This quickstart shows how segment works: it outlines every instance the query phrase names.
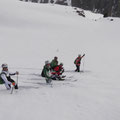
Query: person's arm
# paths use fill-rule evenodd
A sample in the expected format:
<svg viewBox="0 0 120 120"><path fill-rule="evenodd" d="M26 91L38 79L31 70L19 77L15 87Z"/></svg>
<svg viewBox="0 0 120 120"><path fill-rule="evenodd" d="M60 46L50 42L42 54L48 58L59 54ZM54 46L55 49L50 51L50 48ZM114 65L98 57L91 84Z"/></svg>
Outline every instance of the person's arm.
<svg viewBox="0 0 120 120"><path fill-rule="evenodd" d="M51 68L54 66L54 61L52 60L50 64Z"/></svg>
<svg viewBox="0 0 120 120"><path fill-rule="evenodd" d="M64 71L64 69L63 66L60 72L61 73L65 72Z"/></svg>
<svg viewBox="0 0 120 120"><path fill-rule="evenodd" d="M84 53L83 56L81 57L82 59L85 55Z"/></svg>
<svg viewBox="0 0 120 120"><path fill-rule="evenodd" d="M45 68L44 70L44 74L46 78L51 78L49 75L49 73Z"/></svg>
<svg viewBox="0 0 120 120"><path fill-rule="evenodd" d="M14 73L9 73L9 75L18 75L20 73L17 71Z"/></svg>

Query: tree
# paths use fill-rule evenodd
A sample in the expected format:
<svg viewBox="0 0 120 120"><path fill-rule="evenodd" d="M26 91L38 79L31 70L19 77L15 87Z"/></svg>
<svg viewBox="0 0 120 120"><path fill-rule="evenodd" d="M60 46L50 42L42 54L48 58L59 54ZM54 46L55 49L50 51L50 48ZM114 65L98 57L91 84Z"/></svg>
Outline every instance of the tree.
<svg viewBox="0 0 120 120"><path fill-rule="evenodd" d="M25 1L27 2L32 1L30 2L45 3L51 3L55 4L70 5L76 7L77 7L87 10L91 10L91 11L104 14L106 16L113 16L117 17L116 16L120 17L120 0L22 0L20 1Z"/></svg>

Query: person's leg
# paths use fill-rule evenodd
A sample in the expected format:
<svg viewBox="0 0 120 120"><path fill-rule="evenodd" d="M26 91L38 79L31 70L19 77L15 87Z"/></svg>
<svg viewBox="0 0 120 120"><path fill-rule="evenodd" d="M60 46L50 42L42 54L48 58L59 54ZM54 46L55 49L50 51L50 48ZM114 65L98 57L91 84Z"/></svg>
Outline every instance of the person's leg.
<svg viewBox="0 0 120 120"><path fill-rule="evenodd" d="M80 72L80 66L77 66L77 72Z"/></svg>
<svg viewBox="0 0 120 120"><path fill-rule="evenodd" d="M46 83L48 84L52 82L52 79L46 78Z"/></svg>
<svg viewBox="0 0 120 120"><path fill-rule="evenodd" d="M54 75L52 75L52 80L56 80L56 76Z"/></svg>
<svg viewBox="0 0 120 120"><path fill-rule="evenodd" d="M7 80L12 83L15 82L12 78L11 80L11 77L7 77Z"/></svg>
<svg viewBox="0 0 120 120"><path fill-rule="evenodd" d="M76 64L76 68L75 72L77 72L77 66Z"/></svg>
<svg viewBox="0 0 120 120"><path fill-rule="evenodd" d="M49 83L53 82L52 81L52 79L49 79Z"/></svg>
<svg viewBox="0 0 120 120"><path fill-rule="evenodd" d="M11 89L11 85L10 84L6 84L5 82L5 86L7 90L10 90Z"/></svg>
<svg viewBox="0 0 120 120"><path fill-rule="evenodd" d="M11 82L15 89L18 89L18 86L13 79L10 78L12 77L7 77L8 81Z"/></svg>
<svg viewBox="0 0 120 120"><path fill-rule="evenodd" d="M46 77L46 83L48 83L48 79Z"/></svg>

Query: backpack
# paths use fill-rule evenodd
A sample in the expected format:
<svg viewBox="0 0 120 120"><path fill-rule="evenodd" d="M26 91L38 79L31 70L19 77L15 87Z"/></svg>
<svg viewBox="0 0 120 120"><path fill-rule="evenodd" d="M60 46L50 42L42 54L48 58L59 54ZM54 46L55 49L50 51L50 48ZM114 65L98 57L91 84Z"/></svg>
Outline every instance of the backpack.
<svg viewBox="0 0 120 120"><path fill-rule="evenodd" d="M80 59L76 58L74 62L74 64L79 64L81 63L81 57ZM76 63L76 62L77 62L78 63Z"/></svg>
<svg viewBox="0 0 120 120"><path fill-rule="evenodd" d="M76 60L78 59L75 59L74 64L76 64Z"/></svg>
<svg viewBox="0 0 120 120"><path fill-rule="evenodd" d="M4 84L5 83L1 77L0 75L0 84Z"/></svg>
<svg viewBox="0 0 120 120"><path fill-rule="evenodd" d="M41 73L41 76L44 77L45 77L44 72L44 68Z"/></svg>

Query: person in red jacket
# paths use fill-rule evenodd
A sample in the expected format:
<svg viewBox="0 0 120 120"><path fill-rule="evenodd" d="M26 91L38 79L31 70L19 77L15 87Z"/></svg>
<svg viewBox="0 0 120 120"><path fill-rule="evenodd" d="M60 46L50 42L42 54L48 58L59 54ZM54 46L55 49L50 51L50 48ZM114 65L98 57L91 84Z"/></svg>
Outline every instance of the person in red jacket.
<svg viewBox="0 0 120 120"><path fill-rule="evenodd" d="M81 60L85 55L84 53L83 56L79 55L78 56L75 60L74 63L76 65L76 69L75 72L80 72L80 68Z"/></svg>
<svg viewBox="0 0 120 120"><path fill-rule="evenodd" d="M55 67L52 73L53 77L51 78L55 80L57 79L61 80L62 79L60 75L62 75L63 71L64 73L63 63L60 63L59 65Z"/></svg>

